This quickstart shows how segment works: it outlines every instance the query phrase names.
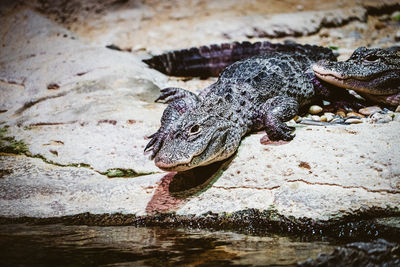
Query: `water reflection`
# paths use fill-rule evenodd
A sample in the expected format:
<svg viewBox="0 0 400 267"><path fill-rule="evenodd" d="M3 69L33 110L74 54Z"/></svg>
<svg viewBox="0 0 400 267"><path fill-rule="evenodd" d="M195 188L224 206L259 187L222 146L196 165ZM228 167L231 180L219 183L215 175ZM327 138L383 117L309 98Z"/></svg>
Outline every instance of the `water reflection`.
<svg viewBox="0 0 400 267"><path fill-rule="evenodd" d="M311 257L315 258L320 252L329 253L334 247L326 242L317 241L311 242L302 242L292 238L273 235L265 237L260 237L221 231L215 232L204 230L168 229L157 227L143 227L139 228L131 226L109 227L50 225L31 226L23 224L17 225L0 225L0 261L3 266L27 265L78 266L86 265L129 266L149 266L216 265L220 266L249 265L291 265Z"/></svg>

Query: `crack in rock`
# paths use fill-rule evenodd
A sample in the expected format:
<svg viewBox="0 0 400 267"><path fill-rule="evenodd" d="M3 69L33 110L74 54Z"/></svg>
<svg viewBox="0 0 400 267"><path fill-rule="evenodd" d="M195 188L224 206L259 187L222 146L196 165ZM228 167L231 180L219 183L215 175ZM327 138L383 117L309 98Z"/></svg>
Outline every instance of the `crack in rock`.
<svg viewBox="0 0 400 267"><path fill-rule="evenodd" d="M221 189L225 190L238 189L246 189L263 190L272 190L280 188L281 186L279 185L271 187L261 187L243 186L215 186L214 184L213 188Z"/></svg>
<svg viewBox="0 0 400 267"><path fill-rule="evenodd" d="M72 91L64 91L66 92L62 92L55 95L50 96L42 97L38 99L27 102L20 108L15 112L15 115L19 115L25 111L26 110L30 108L38 103L42 102L49 99L52 99L60 97L67 95L67 94Z"/></svg>
<svg viewBox="0 0 400 267"><path fill-rule="evenodd" d="M340 187L346 189L362 189L368 192L375 193L379 193L396 194L400 193L400 191L396 190L382 189L370 189L364 186L348 186L337 184L332 183L314 182L310 182L303 179L297 179L293 180L289 180L286 182L290 183L297 182L301 182L305 183L309 185L316 185L329 186L333 186Z"/></svg>

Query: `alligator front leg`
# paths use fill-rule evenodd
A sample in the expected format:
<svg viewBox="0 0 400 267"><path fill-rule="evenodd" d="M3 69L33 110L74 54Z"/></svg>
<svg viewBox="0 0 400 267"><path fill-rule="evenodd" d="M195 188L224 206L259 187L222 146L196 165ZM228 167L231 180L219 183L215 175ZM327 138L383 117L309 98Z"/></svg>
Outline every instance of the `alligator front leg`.
<svg viewBox="0 0 400 267"><path fill-rule="evenodd" d="M267 134L269 139L274 140L282 140L289 141L293 139L296 135L290 133L294 130L294 127L287 126L284 122L289 120L293 118L298 112L298 104L297 100L291 97L281 96L277 96L267 100L263 106L259 114L261 120L264 128Z"/></svg>
<svg viewBox="0 0 400 267"><path fill-rule="evenodd" d="M164 138L169 132L170 127L174 121L178 119L185 112L194 108L200 100L197 95L184 89L171 87L169 88L165 88L161 90L161 95L154 101L158 102L169 103L166 109L165 109L161 118L161 126L157 132L149 136L151 139L144 149L145 152L151 150L152 150L151 158L154 158L161 147L163 143Z"/></svg>

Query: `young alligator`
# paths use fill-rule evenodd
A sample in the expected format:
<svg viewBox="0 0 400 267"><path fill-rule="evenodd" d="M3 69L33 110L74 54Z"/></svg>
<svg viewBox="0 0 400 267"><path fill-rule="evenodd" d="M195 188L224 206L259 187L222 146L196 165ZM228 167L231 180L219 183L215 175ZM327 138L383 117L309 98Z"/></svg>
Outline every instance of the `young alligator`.
<svg viewBox="0 0 400 267"><path fill-rule="evenodd" d="M341 62L329 61L325 60L317 62L313 67L314 72L319 79L341 88L352 89L365 98L371 101L393 106L400 106L400 46L396 46L385 49L369 49L362 47L356 49L352 55L347 61Z"/></svg>
<svg viewBox="0 0 400 267"><path fill-rule="evenodd" d="M312 69L313 64L323 59L316 70L325 77L332 76L333 71L328 73L328 67L336 66L328 62L335 62L336 58L329 49L315 46L292 44L277 45L265 42L253 44L247 43L237 43L194 49L177 51L152 58L146 62L169 75L199 74L205 76L215 75L226 66L216 83L209 86L198 95L179 88L166 88L161 90L162 94L156 101L163 101L169 104L162 115L160 129L152 135L145 151L151 149L156 166L167 171L182 171L226 159L236 151L243 136L250 132L264 129L271 140L293 140L293 128L287 126L284 122L294 117L300 108L308 105L317 99L338 99L338 95L348 101L352 101L348 94L318 79ZM388 84L385 77L378 79L374 78L375 87L382 91L391 91L385 87L399 86L398 63L393 73L388 69L383 73L377 68L370 72L372 77L388 74L391 80ZM232 63L243 55L247 56L257 54L252 57ZM362 50L356 50L359 55ZM325 79L329 82L333 79Z"/></svg>

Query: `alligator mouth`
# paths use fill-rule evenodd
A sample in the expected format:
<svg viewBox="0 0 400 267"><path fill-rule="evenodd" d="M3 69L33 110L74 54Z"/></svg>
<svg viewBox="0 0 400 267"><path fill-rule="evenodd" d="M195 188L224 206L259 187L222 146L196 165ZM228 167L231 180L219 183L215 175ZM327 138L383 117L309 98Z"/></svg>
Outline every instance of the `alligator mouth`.
<svg viewBox="0 0 400 267"><path fill-rule="evenodd" d="M372 95L381 95L379 96L389 95L395 93L398 89L394 88L390 89L389 88L385 91L379 90L373 86L377 83L378 79L386 74L386 72L377 73L372 76L345 76L333 70L325 68L325 67L317 64L313 65L313 70L316 76L320 79L331 84L342 88L349 89L353 90L360 93L364 93Z"/></svg>
<svg viewBox="0 0 400 267"><path fill-rule="evenodd" d="M375 76L380 75L379 73L373 76L345 76L331 69L326 68L323 66L316 64L314 64L312 68L313 68L314 73L319 77L327 77L335 80L342 81L351 80L368 81L374 78Z"/></svg>
<svg viewBox="0 0 400 267"><path fill-rule="evenodd" d="M190 163L185 163L172 165L170 164L166 164L162 162L156 162L155 165L159 168L165 171L172 172L170 171L175 171L179 172L180 171L184 171L192 168Z"/></svg>
<svg viewBox="0 0 400 267"><path fill-rule="evenodd" d="M215 159L220 157L220 155L223 151L216 153L212 156L203 161L199 164L194 165L193 162L195 158L197 158L203 154L209 149L211 149L211 143L215 142L219 142L218 138L219 139L223 137L217 137L217 139L213 138L218 131L222 131L227 129L229 127L225 127L227 128L218 129L213 132L208 142L204 147L204 149L193 155L188 159L183 162L173 163L165 163L161 161L159 161L155 162L155 165L159 168L165 171L185 171L193 168L196 167L207 165L215 161L223 160L223 158L216 160ZM224 136L228 133L224 132Z"/></svg>

